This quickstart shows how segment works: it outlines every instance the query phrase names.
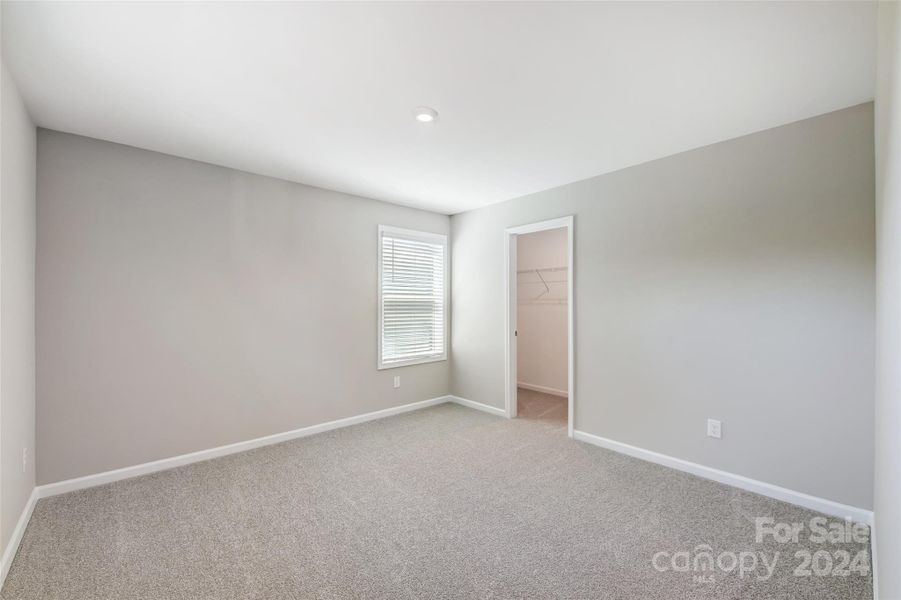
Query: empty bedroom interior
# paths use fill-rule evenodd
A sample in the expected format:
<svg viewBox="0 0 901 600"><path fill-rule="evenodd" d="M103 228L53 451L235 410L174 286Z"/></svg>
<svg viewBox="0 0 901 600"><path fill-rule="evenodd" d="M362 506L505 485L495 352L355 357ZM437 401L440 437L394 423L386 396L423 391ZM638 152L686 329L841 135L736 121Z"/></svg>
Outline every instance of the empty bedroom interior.
<svg viewBox="0 0 901 600"><path fill-rule="evenodd" d="M901 9L896 2L583 2L183 2L3 2L0 188L0 599L185 598L704 598L901 600Z"/></svg>

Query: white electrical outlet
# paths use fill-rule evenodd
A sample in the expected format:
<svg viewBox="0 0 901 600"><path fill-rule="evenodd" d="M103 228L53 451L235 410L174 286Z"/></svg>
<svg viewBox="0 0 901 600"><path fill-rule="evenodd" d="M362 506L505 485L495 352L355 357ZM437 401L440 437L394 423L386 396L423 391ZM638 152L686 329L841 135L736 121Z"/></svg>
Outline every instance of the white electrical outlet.
<svg viewBox="0 0 901 600"><path fill-rule="evenodd" d="M708 419L707 424L707 435L710 437L719 439L721 436L721 421L713 419Z"/></svg>
<svg viewBox="0 0 901 600"><path fill-rule="evenodd" d="M394 382L393 384L394 388L399 388L401 384L400 380L400 376L394 376Z"/></svg>
<svg viewBox="0 0 901 600"><path fill-rule="evenodd" d="M25 473L27 472L28 452L28 451L27 447L24 447L22 453L22 472Z"/></svg>

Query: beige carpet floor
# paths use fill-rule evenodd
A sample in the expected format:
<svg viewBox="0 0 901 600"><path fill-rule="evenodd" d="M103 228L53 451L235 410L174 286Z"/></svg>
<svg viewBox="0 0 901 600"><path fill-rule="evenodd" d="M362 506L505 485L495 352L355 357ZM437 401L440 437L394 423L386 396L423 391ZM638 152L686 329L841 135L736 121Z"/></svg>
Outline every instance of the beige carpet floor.
<svg viewBox="0 0 901 600"><path fill-rule="evenodd" d="M540 420L551 426L557 426L565 436L567 428L568 406L566 398L552 395L522 388L517 389L517 411L518 417L523 419Z"/></svg>
<svg viewBox="0 0 901 600"><path fill-rule="evenodd" d="M450 403L286 443L39 501L1 594L4 600L302 599L315 598L535 598L669 600L703 598L856 600L872 597L870 576L795 576L796 551L860 552L867 544L755 543L755 517L773 517L776 521L807 522L815 513L568 439L553 412L510 421ZM657 571L651 562L657 552L691 552L706 543L717 557L726 552L781 553L773 577L761 581L762 565L754 573Z"/></svg>

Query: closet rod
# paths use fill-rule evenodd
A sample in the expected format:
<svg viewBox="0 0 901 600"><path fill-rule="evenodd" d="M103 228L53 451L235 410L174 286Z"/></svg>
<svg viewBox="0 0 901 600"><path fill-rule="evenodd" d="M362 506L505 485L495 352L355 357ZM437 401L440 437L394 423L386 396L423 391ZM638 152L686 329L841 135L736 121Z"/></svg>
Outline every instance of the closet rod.
<svg viewBox="0 0 901 600"><path fill-rule="evenodd" d="M533 269L529 269L517 270L517 274L532 273L536 273L540 271L545 272L552 272L567 271L569 267L563 266L559 267L552 267Z"/></svg>

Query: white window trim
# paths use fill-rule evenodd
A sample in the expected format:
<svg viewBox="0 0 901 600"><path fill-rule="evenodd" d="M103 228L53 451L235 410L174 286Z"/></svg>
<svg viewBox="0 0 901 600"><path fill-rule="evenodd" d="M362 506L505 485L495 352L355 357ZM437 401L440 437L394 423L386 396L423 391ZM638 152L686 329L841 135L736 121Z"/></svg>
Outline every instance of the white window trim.
<svg viewBox="0 0 901 600"><path fill-rule="evenodd" d="M449 333L449 285L450 281L449 266L449 252L447 235L383 225L379 225L377 240L377 258L378 266L377 277L378 281L377 304L378 317L377 344L378 370L382 370L435 362L446 361ZM384 364L382 359L383 313L382 290L382 238L384 233L401 235L430 242L440 242L444 250L443 256L444 278L443 325L444 331L442 352L440 355Z"/></svg>

